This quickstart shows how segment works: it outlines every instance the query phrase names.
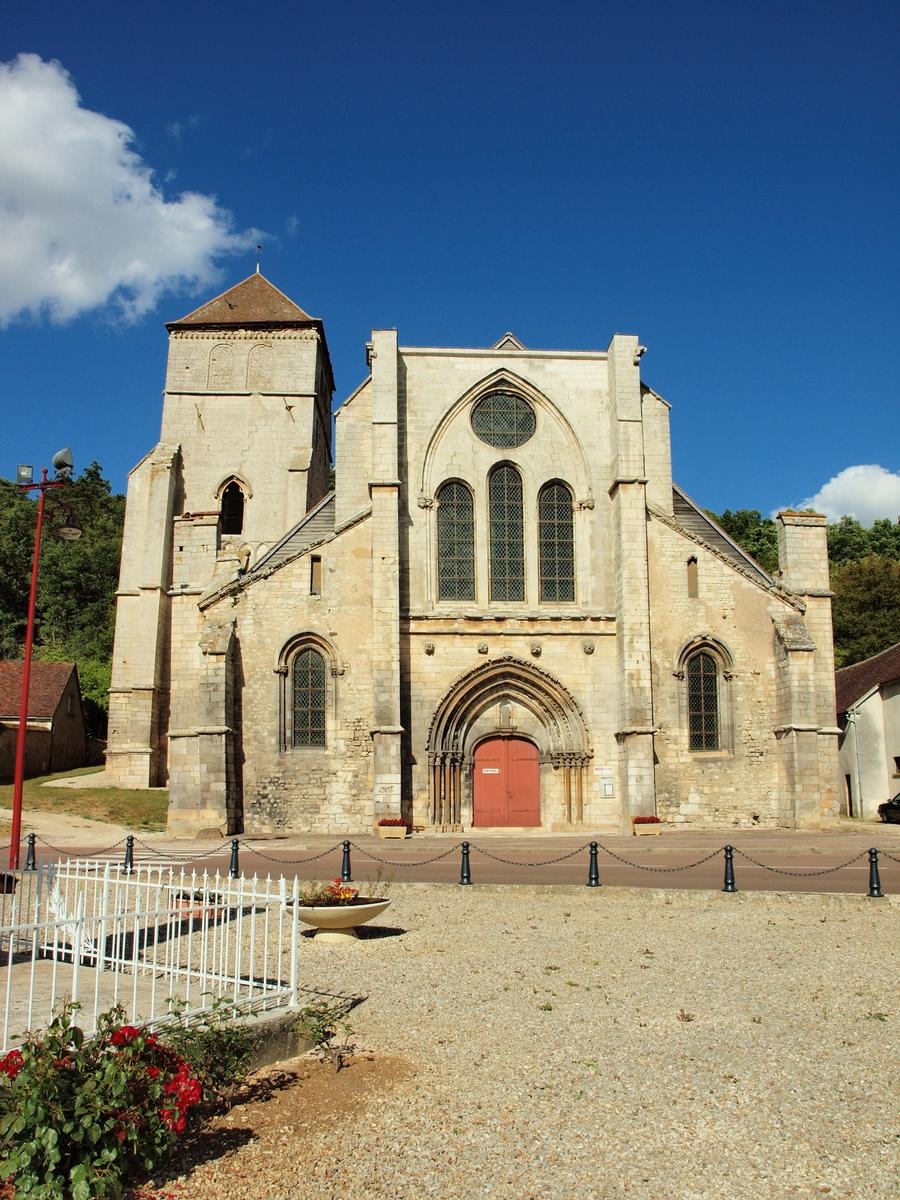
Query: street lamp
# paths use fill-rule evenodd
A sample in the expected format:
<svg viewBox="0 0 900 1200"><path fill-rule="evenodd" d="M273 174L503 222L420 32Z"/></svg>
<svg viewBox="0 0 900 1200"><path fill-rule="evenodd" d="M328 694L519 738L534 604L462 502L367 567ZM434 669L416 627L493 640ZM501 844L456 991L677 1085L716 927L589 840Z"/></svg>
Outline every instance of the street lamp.
<svg viewBox="0 0 900 1200"><path fill-rule="evenodd" d="M11 870L18 869L25 763L28 707L34 627L36 592L45 498L47 490L64 486L70 480L74 466L71 450L63 449L53 456L54 480L48 480L48 468L42 468L40 481L34 483L31 466L21 464L17 470L16 489L23 494L37 489L39 496L31 576L29 602L23 663L22 684L17 735L9 864ZM74 532L75 526L67 519L66 528Z"/></svg>

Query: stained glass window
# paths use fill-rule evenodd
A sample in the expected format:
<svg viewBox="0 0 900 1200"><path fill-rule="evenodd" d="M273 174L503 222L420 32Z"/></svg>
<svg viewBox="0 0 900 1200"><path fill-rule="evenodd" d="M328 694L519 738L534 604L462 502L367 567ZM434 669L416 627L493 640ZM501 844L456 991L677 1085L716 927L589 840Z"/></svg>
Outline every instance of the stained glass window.
<svg viewBox="0 0 900 1200"><path fill-rule="evenodd" d="M489 479L491 601L521 601L525 599L525 575L523 497L521 476L514 466L502 465L493 470Z"/></svg>
<svg viewBox="0 0 900 1200"><path fill-rule="evenodd" d="M475 600L474 516L472 495L467 487L459 481L448 481L441 486L436 494L437 510L438 594L439 600Z"/></svg>
<svg viewBox="0 0 900 1200"><path fill-rule="evenodd" d="M715 658L707 652L701 651L690 658L686 667L688 694L689 743L691 751L714 751L720 749L718 702L718 668Z"/></svg>
<svg viewBox="0 0 900 1200"><path fill-rule="evenodd" d="M539 526L540 598L541 602L566 601L575 601L575 577L572 494L564 484L556 482L547 484L540 491L538 505Z"/></svg>
<svg viewBox="0 0 900 1200"><path fill-rule="evenodd" d="M499 448L514 448L522 445L530 439L535 432L536 422L534 410L524 398L510 392L498 391L488 394L476 403L471 414L472 427L479 439L491 446Z"/></svg>
<svg viewBox="0 0 900 1200"><path fill-rule="evenodd" d="M326 684L326 666L323 656L314 649L309 648L299 651L293 660L292 677L293 710L292 717L292 744L297 747L325 746Z"/></svg>

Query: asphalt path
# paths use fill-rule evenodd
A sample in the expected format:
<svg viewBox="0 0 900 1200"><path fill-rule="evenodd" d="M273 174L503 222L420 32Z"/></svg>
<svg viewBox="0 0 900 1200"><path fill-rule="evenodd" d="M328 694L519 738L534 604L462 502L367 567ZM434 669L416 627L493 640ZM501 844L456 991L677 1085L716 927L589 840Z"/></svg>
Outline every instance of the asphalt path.
<svg viewBox="0 0 900 1200"><path fill-rule="evenodd" d="M734 875L738 891L836 892L866 895L869 882L869 847L878 848L881 885L885 894L900 895L900 826L868 824L825 832L773 830L664 830L660 837L633 837L620 834L544 834L474 831L467 834L416 834L401 841L362 835L351 837L351 870L354 882L364 890L380 881L460 883L462 840L469 841L472 884L511 885L587 884L590 840L599 842L598 865L601 885L690 889L722 889L724 879L726 843L734 847ZM335 835L300 835L284 838L240 838L239 865L244 874L297 876L303 879L329 879L341 874L342 839ZM141 835L135 849L135 862L171 863L213 872L227 872L230 860L229 843L197 842L158 835ZM52 849L38 842L38 863L63 857L90 857L98 851L85 844ZM121 847L104 857L120 863Z"/></svg>

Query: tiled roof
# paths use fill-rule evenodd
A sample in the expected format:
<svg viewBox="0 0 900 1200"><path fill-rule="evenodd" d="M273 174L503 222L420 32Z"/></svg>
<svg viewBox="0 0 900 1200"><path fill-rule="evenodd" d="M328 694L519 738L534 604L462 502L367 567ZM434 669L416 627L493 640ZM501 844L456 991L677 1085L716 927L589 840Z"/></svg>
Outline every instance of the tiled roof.
<svg viewBox="0 0 900 1200"><path fill-rule="evenodd" d="M185 327L257 326L262 325L321 324L316 318L312 318L261 274L254 274L177 321L166 324L169 330Z"/></svg>
<svg viewBox="0 0 900 1200"><path fill-rule="evenodd" d="M771 576L749 555L694 501L677 485L673 485L673 514L676 521L687 531L705 542L744 570L758 575L763 582L770 584L774 582Z"/></svg>
<svg viewBox="0 0 900 1200"><path fill-rule="evenodd" d="M900 678L900 641L884 651L861 662L837 671L835 676L836 690L836 709L839 714L843 713L872 688Z"/></svg>
<svg viewBox="0 0 900 1200"><path fill-rule="evenodd" d="M71 674L75 668L74 663L33 661L31 667L28 714L29 718L48 719L54 715ZM21 661L0 661L0 719L18 718L21 696L23 665Z"/></svg>

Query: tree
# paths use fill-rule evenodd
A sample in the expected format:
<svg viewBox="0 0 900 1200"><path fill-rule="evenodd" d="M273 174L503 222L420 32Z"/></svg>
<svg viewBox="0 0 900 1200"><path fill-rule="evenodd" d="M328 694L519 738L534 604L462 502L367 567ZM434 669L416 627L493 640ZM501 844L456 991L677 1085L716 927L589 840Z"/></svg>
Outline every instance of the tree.
<svg viewBox="0 0 900 1200"><path fill-rule="evenodd" d="M762 517L760 511L744 509L733 511L727 509L719 516L710 514L729 535L735 541L769 573L774 572L778 567L777 532L774 520Z"/></svg>
<svg viewBox="0 0 900 1200"><path fill-rule="evenodd" d="M870 555L864 558L836 564L832 567L831 578L833 593L833 617L836 666L847 666L879 653L895 643L900 635L900 561L881 555Z"/></svg>
<svg viewBox="0 0 900 1200"><path fill-rule="evenodd" d="M99 464L93 461L73 483L46 494L35 627L35 656L46 661L74 660L78 663L91 733L100 733L105 718L114 625L115 598L124 516L125 497L113 494ZM23 650L37 501L18 492L13 484L0 479L0 657L18 657ZM53 535L64 522L76 524L83 532L78 541L66 542Z"/></svg>

